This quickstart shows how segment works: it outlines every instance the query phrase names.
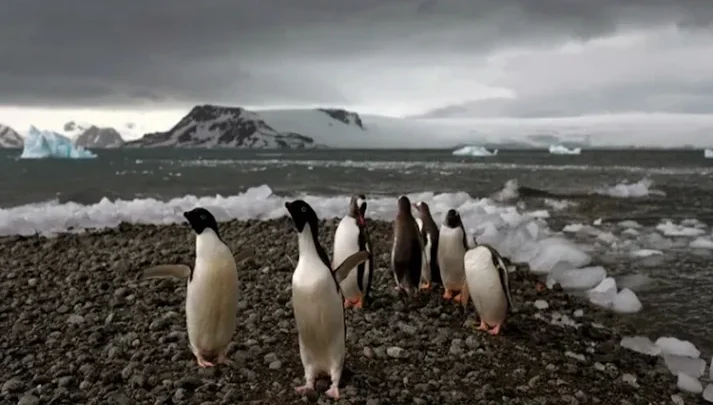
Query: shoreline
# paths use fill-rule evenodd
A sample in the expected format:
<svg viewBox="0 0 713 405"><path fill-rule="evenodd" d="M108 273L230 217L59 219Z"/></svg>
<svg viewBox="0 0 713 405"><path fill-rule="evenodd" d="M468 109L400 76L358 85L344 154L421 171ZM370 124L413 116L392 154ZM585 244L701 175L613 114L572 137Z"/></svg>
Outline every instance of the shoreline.
<svg viewBox="0 0 713 405"><path fill-rule="evenodd" d="M139 272L147 266L163 263L193 264L194 239L188 225L139 225L123 223L116 228L46 238L41 236L0 236L0 268L5 269L0 286L0 323L8 333L0 341L3 347L2 363L0 399L14 404L23 397L37 397L41 402L106 403L213 403L298 404L304 402L293 390L303 379L289 289L293 268L286 255L297 258L297 239L288 217L271 220L232 221L219 223L221 234L234 252L248 242L256 248L256 256L238 265L241 283L238 325L229 353L234 365L199 370L187 345L184 314L185 284L179 280L135 281ZM516 404L641 403L671 403L671 395L678 395L688 403L703 402L700 396L677 391L675 376L665 368L662 358L636 353L620 346L621 337L636 334L613 318L617 316L557 289L536 293L533 273L517 271L510 274L511 290L517 311L510 314L501 335L493 337L472 328L477 318L471 302L466 310L442 299L442 289L425 293L413 299L395 296L388 263L391 223L368 219L375 257L373 301L362 310L347 309L347 366L357 374L341 389L342 403L365 404L415 403L470 404L491 401ZM321 220L320 239L329 255L337 219ZM317 380L320 402L326 401L324 380ZM538 299L547 302L546 310L533 305Z"/></svg>

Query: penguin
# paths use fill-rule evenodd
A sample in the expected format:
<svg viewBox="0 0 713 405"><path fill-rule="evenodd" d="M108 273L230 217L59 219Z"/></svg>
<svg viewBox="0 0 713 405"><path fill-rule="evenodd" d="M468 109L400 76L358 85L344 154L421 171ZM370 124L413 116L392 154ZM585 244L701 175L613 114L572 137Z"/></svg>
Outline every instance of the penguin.
<svg viewBox="0 0 713 405"><path fill-rule="evenodd" d="M236 318L239 293L239 282L236 263L253 256L255 252L253 247L249 246L241 251L234 257L230 249L221 238L215 218L207 209L199 207L183 213L196 235L196 255L193 269L183 264L171 265L167 264L155 266L144 270L140 275L139 280L164 277L187 278L187 289L185 306L187 333L191 349L200 367L210 367L214 365L209 359L217 358L218 363L228 364L232 362L226 358L227 349L236 328Z"/></svg>
<svg viewBox="0 0 713 405"><path fill-rule="evenodd" d="M454 209L450 209L446 214L445 218L440 228L438 250L438 263L441 277L445 290L443 298L447 300L453 299L456 302L461 302L463 296L459 293L453 297L454 292L458 292L461 288L465 279L464 266L464 255L468 249L467 236L459 213Z"/></svg>
<svg viewBox="0 0 713 405"><path fill-rule="evenodd" d="M411 203L407 196L400 196L398 200L398 212L393 224L393 243L391 255L391 265L396 283L396 290L404 290L410 295L412 288L418 288L419 283L422 270L422 265L424 258L424 244L421 233L411 211Z"/></svg>
<svg viewBox="0 0 713 405"><path fill-rule="evenodd" d="M428 204L420 200L415 206L419 214L421 224L420 228L425 245L424 248L426 260L426 266L422 266L422 280L425 283L421 285L421 289L429 289L432 283L442 284L438 259L439 230L432 217Z"/></svg>
<svg viewBox="0 0 713 405"><path fill-rule="evenodd" d="M508 269L503 259L496 249L486 244L481 244L469 250L464 255L465 279L461 292L463 296L462 305L467 306L468 298L472 298L475 307L481 321L478 329L486 331L492 335L498 335L507 315L508 310L514 310L508 279Z"/></svg>
<svg viewBox="0 0 713 405"><path fill-rule="evenodd" d="M318 217L310 205L301 199L284 203L298 234L299 257L292 278L292 305L298 333L299 350L305 376L305 384L295 388L296 392L302 395L314 390L315 379L318 373L328 373L331 378L331 385L325 394L336 401L339 397L339 384L344 367L346 328L343 303L343 298L338 279L344 279L353 268L371 258L368 252L362 250L346 258L337 269L332 270L328 256L318 239Z"/></svg>
<svg viewBox="0 0 713 405"><path fill-rule="evenodd" d="M367 206L366 197L362 194L352 196L347 214L340 222L335 232L334 239L333 259L332 267L342 262L351 255L360 251L373 252L372 247L365 221L365 214ZM368 298L373 278L373 260L367 260L366 262L358 265L356 271L350 271L345 279L341 281L340 286L345 297L344 306L348 308L353 305L360 309Z"/></svg>

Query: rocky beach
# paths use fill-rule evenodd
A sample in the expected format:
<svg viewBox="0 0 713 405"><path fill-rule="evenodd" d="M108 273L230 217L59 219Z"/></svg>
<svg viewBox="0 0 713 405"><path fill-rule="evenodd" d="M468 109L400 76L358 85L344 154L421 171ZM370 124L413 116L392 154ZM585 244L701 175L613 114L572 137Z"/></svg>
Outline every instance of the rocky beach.
<svg viewBox="0 0 713 405"><path fill-rule="evenodd" d="M123 223L116 228L77 234L70 233L51 238L10 236L0 238L0 327L5 331L0 338L0 403L26 405L51 404L272 404L333 403L324 394L329 380L318 380L316 395L302 398L293 389L304 381L290 299L292 267L288 256L297 259L297 238L287 217L269 221L233 221L220 224L222 236L234 252L251 243L257 250L255 257L238 264L241 287L237 329L228 354L233 363L200 370L187 344L184 313L185 282L177 280L136 281L141 269L161 263L194 263L194 237L188 225L139 225ZM620 346L621 337L635 334L614 315L556 288L537 293L534 277L521 267L509 276L516 308L499 337L475 330L478 324L472 302L466 309L442 299L442 290L430 291L412 299L396 295L388 264L391 241L391 223L369 220L376 270L372 302L360 310L347 309L347 365L354 375L345 374L339 404L645 404L704 403L700 396L679 392L674 375L666 369L662 358L636 353ZM329 254L337 220L322 221L320 237Z"/></svg>

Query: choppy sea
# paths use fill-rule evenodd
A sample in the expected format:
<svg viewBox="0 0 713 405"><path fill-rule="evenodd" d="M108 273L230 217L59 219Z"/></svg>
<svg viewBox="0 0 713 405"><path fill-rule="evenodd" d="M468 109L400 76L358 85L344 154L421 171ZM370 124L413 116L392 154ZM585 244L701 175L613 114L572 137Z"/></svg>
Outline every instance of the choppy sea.
<svg viewBox="0 0 713 405"><path fill-rule="evenodd" d="M284 215L283 199L298 196L305 198L322 217L343 216L350 193L366 193L369 203L368 216L388 220L394 217L396 198L402 194L429 203L437 223L449 208L458 208L471 235L497 245L511 255L530 260L537 254L544 267L552 267L560 258L573 257L570 248L546 249L539 241L563 237L592 258L590 266L603 266L622 288L634 290L644 309L634 314L613 314L617 321L628 323L653 340L665 335L689 340L710 356L713 351L713 221L713 159L705 159L701 150L584 150L581 155L552 155L546 151L502 150L494 157L457 157L443 150L348 150L275 151L172 149L98 150L98 158L89 160L19 160L17 150L0 150L0 235L60 232L64 230L114 226L122 221L160 224L182 221L181 212L200 204L209 208L221 219L274 218Z"/></svg>

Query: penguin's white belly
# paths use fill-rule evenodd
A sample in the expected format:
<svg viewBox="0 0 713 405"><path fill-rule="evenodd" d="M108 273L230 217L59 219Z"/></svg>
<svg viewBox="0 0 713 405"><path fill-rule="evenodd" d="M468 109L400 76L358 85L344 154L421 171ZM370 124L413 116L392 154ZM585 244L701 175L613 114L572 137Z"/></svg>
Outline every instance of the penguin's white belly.
<svg viewBox="0 0 713 405"><path fill-rule="evenodd" d="M442 280L444 287L451 290L459 290L462 286L465 276L464 269L464 261L465 249L463 245L463 234L460 228L455 228L442 227L440 231L438 249L438 262Z"/></svg>
<svg viewBox="0 0 713 405"><path fill-rule="evenodd" d="M421 277L423 281L430 282L431 280L431 274L430 265L431 257L432 239L430 234L426 234L426 242L423 253L422 258L422 266Z"/></svg>
<svg viewBox="0 0 713 405"><path fill-rule="evenodd" d="M492 258L488 249L484 247L477 247L466 252L464 260L466 280L470 295L480 319L490 326L501 324L505 319L507 312L507 299L503 290L500 279L498 270L492 262Z"/></svg>
<svg viewBox="0 0 713 405"><path fill-rule="evenodd" d="M229 251L230 257L221 258L214 258L210 260L201 259L197 260L192 279L187 285L186 310L186 319L188 338L194 348L207 355L215 355L230 342L236 327L236 317L239 294L239 284L236 266Z"/></svg>
<svg viewBox="0 0 713 405"><path fill-rule="evenodd" d="M359 246L358 239L360 231L355 219L347 216L341 220L335 233L333 261L333 266L335 269L345 260L353 254L359 251ZM357 300L362 294L359 290L357 276L357 268L353 268L345 279L339 284L345 297L353 301ZM369 274L369 261L364 262L363 285L365 289Z"/></svg>
<svg viewBox="0 0 713 405"><path fill-rule="evenodd" d="M299 337L300 353L304 368L312 368L316 372L328 372L332 369L342 366L345 352L344 317L341 295L338 291L333 279L321 261L312 263L301 258L292 279L292 304Z"/></svg>

